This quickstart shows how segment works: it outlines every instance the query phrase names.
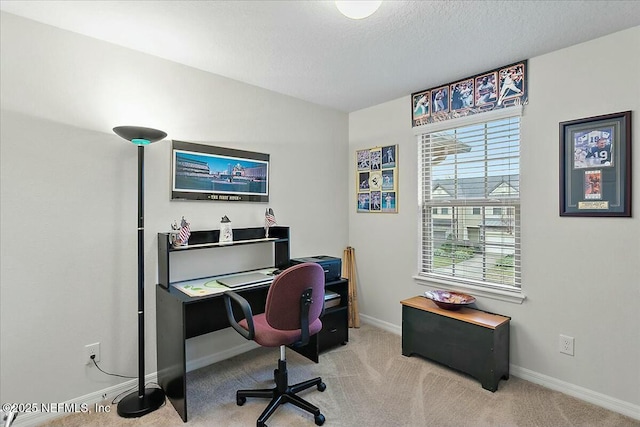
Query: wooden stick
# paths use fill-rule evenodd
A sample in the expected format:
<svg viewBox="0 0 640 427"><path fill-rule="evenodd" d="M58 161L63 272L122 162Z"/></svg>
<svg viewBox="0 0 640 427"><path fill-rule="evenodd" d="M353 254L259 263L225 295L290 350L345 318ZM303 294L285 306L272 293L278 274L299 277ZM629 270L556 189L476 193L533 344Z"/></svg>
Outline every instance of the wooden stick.
<svg viewBox="0 0 640 427"><path fill-rule="evenodd" d="M357 294L356 268L355 263L355 249L351 247L347 247L344 251L344 257L343 276L349 280L348 316L349 327L356 328L360 327L359 311L358 307Z"/></svg>

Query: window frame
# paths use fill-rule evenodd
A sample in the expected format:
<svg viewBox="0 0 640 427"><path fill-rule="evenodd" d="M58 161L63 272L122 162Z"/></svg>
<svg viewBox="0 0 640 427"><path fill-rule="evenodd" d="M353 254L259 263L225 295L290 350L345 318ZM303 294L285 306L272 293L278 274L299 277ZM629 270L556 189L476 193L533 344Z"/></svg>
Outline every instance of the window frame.
<svg viewBox="0 0 640 427"><path fill-rule="evenodd" d="M423 244L422 232L423 228L422 219L422 213L417 217L417 225L420 237L418 241L417 256L417 267L418 273L412 277L417 284L443 289L463 291L468 292L474 295L509 302L521 304L526 297L523 291L524 282L522 272L522 253L520 272L521 277L520 288L503 286L481 285L472 284L468 281L463 282L452 278L440 278L426 275L421 273ZM522 105L492 111L414 127L413 129L419 148L422 144L422 135L468 126L490 122L513 117L522 117ZM422 194L423 190L421 181L418 185L418 212L422 212L423 205ZM418 156L418 180L421 180L422 159ZM520 237L522 233L522 222L520 222ZM521 199L520 198L519 209L521 211ZM522 127L520 132L522 136ZM519 213L521 220L521 212Z"/></svg>

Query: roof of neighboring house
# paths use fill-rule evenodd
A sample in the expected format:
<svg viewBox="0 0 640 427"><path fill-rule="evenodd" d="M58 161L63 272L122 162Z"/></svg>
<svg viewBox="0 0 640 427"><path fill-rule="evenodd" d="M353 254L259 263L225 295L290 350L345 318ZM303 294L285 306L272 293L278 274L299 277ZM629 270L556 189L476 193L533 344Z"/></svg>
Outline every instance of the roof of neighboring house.
<svg viewBox="0 0 640 427"><path fill-rule="evenodd" d="M485 190L485 177L457 178L457 198L476 198L499 197L511 194L512 196L514 191L519 194L519 175L501 175L497 176L490 176L486 178L486 193ZM448 198L456 196L456 181L453 179L442 179L433 181L432 192L434 192L439 188L448 194ZM433 198L443 197L443 195L434 194ZM505 194L500 191L503 186L505 186Z"/></svg>

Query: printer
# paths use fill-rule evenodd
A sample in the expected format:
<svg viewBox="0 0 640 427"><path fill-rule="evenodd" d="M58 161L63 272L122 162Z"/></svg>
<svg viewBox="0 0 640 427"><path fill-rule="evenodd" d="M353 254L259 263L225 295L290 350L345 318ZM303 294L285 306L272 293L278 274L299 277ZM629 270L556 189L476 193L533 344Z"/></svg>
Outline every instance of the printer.
<svg viewBox="0 0 640 427"><path fill-rule="evenodd" d="M325 282L327 283L341 279L342 269L341 259L339 258L323 255L318 255L316 256L300 258L291 258L291 265L293 265L310 262L311 263L317 263L324 269L325 275Z"/></svg>

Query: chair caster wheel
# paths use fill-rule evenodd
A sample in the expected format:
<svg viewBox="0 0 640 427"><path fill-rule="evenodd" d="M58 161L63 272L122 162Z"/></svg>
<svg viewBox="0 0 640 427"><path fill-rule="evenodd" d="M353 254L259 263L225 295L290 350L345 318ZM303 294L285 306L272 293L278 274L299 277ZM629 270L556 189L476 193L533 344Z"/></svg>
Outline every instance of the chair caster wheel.
<svg viewBox="0 0 640 427"><path fill-rule="evenodd" d="M322 383L318 384L317 388L320 392L324 392L326 389L326 384L324 382L320 382ZM320 425L322 424L317 424Z"/></svg>
<svg viewBox="0 0 640 427"><path fill-rule="evenodd" d="M314 417L315 423L316 425L321 426L323 425L325 421L325 417L321 414L318 415Z"/></svg>
<svg viewBox="0 0 640 427"><path fill-rule="evenodd" d="M246 404L246 397L237 397L236 402L238 406L242 406L245 402Z"/></svg>

